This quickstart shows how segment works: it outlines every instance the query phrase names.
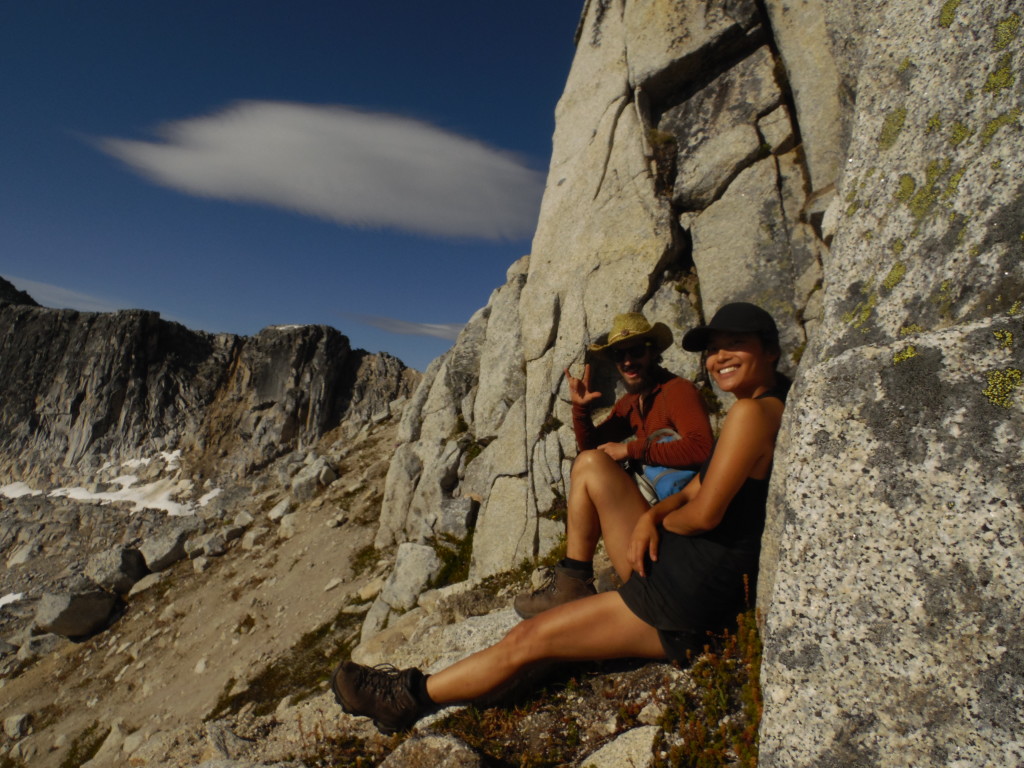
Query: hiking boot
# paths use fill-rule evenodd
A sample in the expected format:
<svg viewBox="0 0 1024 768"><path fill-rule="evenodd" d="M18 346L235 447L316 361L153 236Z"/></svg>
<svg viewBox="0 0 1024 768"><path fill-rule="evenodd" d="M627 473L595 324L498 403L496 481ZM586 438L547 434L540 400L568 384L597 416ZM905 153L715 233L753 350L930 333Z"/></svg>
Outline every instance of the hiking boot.
<svg viewBox="0 0 1024 768"><path fill-rule="evenodd" d="M596 594L593 584L593 576L574 569L556 565L549 576L547 582L537 590L521 593L515 599L513 605L515 611L523 619L531 618L546 610L571 601Z"/></svg>
<svg viewBox="0 0 1024 768"><path fill-rule="evenodd" d="M408 729L427 712L418 699L417 692L422 683L423 675L419 669L414 668L399 670L389 665L381 665L371 668L346 660L332 673L331 684L336 700L345 712L354 715L370 717L377 728L385 735Z"/></svg>

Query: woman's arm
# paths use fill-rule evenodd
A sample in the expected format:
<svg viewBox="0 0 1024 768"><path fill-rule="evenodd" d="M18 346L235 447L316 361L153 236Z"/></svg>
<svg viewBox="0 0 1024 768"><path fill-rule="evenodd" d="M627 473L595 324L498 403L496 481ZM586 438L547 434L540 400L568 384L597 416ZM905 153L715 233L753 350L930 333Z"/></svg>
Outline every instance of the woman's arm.
<svg viewBox="0 0 1024 768"><path fill-rule="evenodd" d="M638 572L640 576L645 576L645 554L649 555L652 561L656 561L659 537L657 527L665 517L697 496L702 482L698 474L682 490L660 501L646 511L639 519L633 530L628 551L628 560L632 569Z"/></svg>
<svg viewBox="0 0 1024 768"><path fill-rule="evenodd" d="M713 529L720 523L728 505L747 478L766 472L770 463L781 418L781 403L773 400L742 399L736 402L727 414L712 460L696 495L682 506L668 513L662 520L665 530L684 535L692 535Z"/></svg>

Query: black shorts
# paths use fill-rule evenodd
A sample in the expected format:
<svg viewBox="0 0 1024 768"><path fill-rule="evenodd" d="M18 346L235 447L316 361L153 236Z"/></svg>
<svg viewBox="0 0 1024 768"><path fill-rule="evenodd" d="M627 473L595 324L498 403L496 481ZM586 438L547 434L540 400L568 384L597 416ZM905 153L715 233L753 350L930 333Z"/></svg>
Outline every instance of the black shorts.
<svg viewBox="0 0 1024 768"><path fill-rule="evenodd" d="M759 552L733 548L702 536L685 536L669 532L659 527L658 561L652 563L648 557L645 564L646 578L635 572L619 591L626 605L640 618L657 629L667 656L685 662L688 651L699 652L707 641L707 632L718 632L734 626L737 615L754 603Z"/></svg>

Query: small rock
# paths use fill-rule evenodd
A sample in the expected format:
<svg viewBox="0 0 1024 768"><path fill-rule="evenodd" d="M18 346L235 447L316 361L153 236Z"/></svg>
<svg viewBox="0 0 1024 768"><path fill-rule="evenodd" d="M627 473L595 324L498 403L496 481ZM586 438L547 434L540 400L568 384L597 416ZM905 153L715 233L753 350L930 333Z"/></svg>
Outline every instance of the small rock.
<svg viewBox="0 0 1024 768"><path fill-rule="evenodd" d="M625 732L614 740L581 761L582 765L594 768L622 768L626 766L633 768L647 768L653 763L653 744L661 729L656 726L643 726Z"/></svg>
<svg viewBox="0 0 1024 768"><path fill-rule="evenodd" d="M243 536L241 540L241 548L246 551L250 551L254 549L259 539L266 533L266 529L261 527L248 530Z"/></svg>
<svg viewBox="0 0 1024 768"><path fill-rule="evenodd" d="M638 715L638 721L646 725L657 725L666 711L666 707L664 703L655 701L651 701L641 709Z"/></svg>
<svg viewBox="0 0 1024 768"><path fill-rule="evenodd" d="M268 514L268 518L272 521L278 521L291 512L292 506L291 501L287 498L281 500L278 504L273 507Z"/></svg>
<svg viewBox="0 0 1024 768"><path fill-rule="evenodd" d="M40 550L39 546L34 543L28 543L16 548L6 562L8 568L27 563L39 554Z"/></svg>
<svg viewBox="0 0 1024 768"><path fill-rule="evenodd" d="M25 736L28 732L30 720L30 715L26 714L15 714L4 719L3 724L4 732L9 739L14 740L18 740Z"/></svg>
<svg viewBox="0 0 1024 768"><path fill-rule="evenodd" d="M278 532L278 537L282 539L290 539L296 534L296 520L298 516L293 513L281 517Z"/></svg>
<svg viewBox="0 0 1024 768"><path fill-rule="evenodd" d="M174 563L185 558L186 554L185 545L188 538L188 530L179 530L158 535L144 542L140 550L149 569L154 572L162 571Z"/></svg>
<svg viewBox="0 0 1024 768"><path fill-rule="evenodd" d="M166 572L160 573L152 573L139 581L133 586L128 595L130 597L134 596L161 583L169 576Z"/></svg>
<svg viewBox="0 0 1024 768"><path fill-rule="evenodd" d="M383 577L377 577L361 588L357 594L360 601L367 602L374 600L380 593L384 586L385 581Z"/></svg>
<svg viewBox="0 0 1024 768"><path fill-rule="evenodd" d="M380 764L380 768L409 768L435 766L445 766L449 768L478 768L482 765L480 756L465 743L453 736L447 735L429 735L407 739Z"/></svg>

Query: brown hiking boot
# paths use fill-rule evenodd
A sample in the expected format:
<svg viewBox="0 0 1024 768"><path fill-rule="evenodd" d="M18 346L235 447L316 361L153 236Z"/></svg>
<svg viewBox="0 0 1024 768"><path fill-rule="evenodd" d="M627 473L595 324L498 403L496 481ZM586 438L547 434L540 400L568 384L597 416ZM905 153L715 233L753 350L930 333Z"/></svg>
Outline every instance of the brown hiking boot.
<svg viewBox="0 0 1024 768"><path fill-rule="evenodd" d="M519 594L515 599L513 605L515 611L523 619L531 618L546 610L571 601L596 594L593 584L593 576L584 576L580 571L556 565L553 569L546 583L536 590Z"/></svg>
<svg viewBox="0 0 1024 768"><path fill-rule="evenodd" d="M423 677L422 671L415 668L399 670L389 665L381 665L371 668L346 660L332 673L331 688L339 705L349 714L370 717L382 733L389 734L408 729L427 712L418 699L416 693Z"/></svg>

